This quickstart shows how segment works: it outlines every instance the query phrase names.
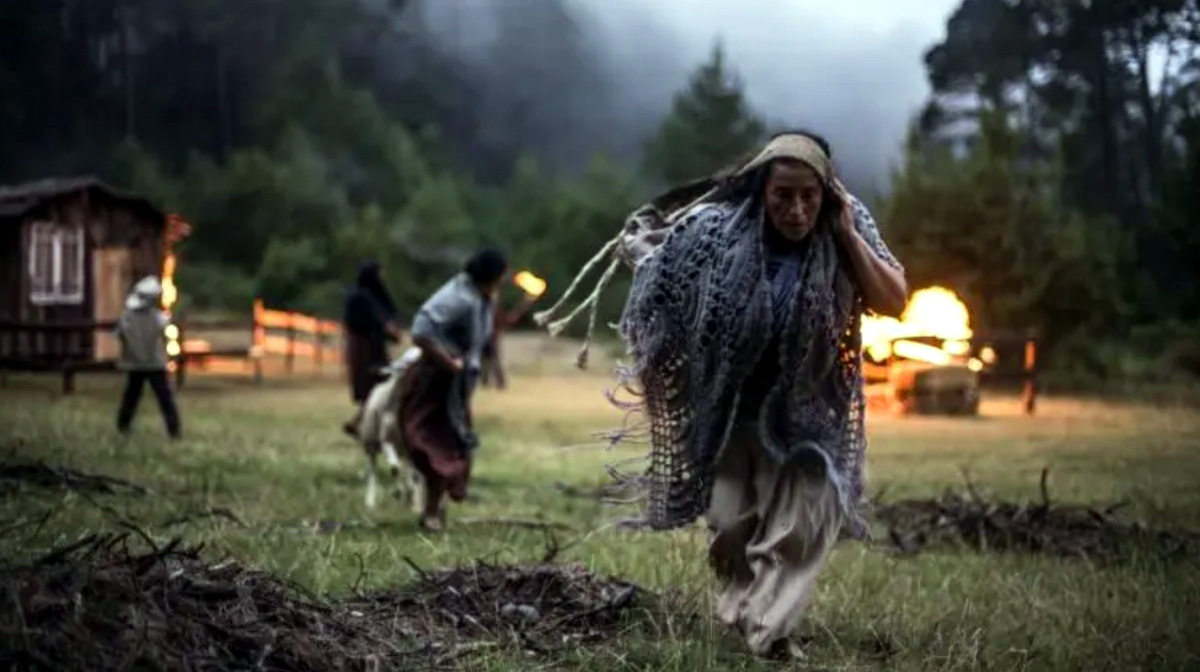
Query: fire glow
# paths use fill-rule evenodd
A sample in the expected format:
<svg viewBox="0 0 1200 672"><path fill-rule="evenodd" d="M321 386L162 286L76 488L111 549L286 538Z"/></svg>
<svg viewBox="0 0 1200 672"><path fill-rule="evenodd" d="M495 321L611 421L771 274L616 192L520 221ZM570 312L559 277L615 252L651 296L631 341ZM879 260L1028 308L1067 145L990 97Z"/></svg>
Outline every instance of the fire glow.
<svg viewBox="0 0 1200 672"><path fill-rule="evenodd" d="M527 270L523 270L515 274L513 281L516 286L532 297L536 298L541 296L545 291L547 287L546 281Z"/></svg>
<svg viewBox="0 0 1200 672"><path fill-rule="evenodd" d="M892 356L937 365L946 365L961 361L970 351L970 340L973 336L967 307L952 290L935 286L919 290L913 294L899 320L891 317L863 316L861 332L864 351L875 361L884 362ZM982 368L982 363L972 358L964 363L976 372ZM932 339L940 341L940 345L933 345L915 339Z"/></svg>
<svg viewBox="0 0 1200 672"><path fill-rule="evenodd" d="M183 354L186 344L182 342L180 328L173 320L175 306L178 300L178 288L175 282L177 258L173 251L174 245L191 233L191 225L181 217L175 214L167 214L166 219L166 229L164 239L165 251L161 273L161 285L162 289L161 306L170 321L163 332L167 342L166 347L168 356L173 360ZM176 369L176 361L172 361L167 364L170 371Z"/></svg>
<svg viewBox="0 0 1200 672"><path fill-rule="evenodd" d="M169 316L178 298L178 291L174 279L176 263L176 257L172 252L165 255L161 277L162 295L161 299L163 308Z"/></svg>

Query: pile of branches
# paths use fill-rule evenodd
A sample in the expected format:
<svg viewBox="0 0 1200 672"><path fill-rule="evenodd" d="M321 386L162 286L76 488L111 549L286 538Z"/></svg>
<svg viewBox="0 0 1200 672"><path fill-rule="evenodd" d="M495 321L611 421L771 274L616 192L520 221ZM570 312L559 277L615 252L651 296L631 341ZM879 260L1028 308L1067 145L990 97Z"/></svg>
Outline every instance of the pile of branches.
<svg viewBox="0 0 1200 672"><path fill-rule="evenodd" d="M53 466L41 461L29 463L2 461L0 465L0 492L16 489L24 485L51 488L63 488L77 491L107 494L124 494L144 495L149 493L148 489L135 483L113 477L91 474L59 466Z"/></svg>
<svg viewBox="0 0 1200 672"><path fill-rule="evenodd" d="M245 569L230 561L214 563L203 559L200 547L184 547L178 539L161 548L137 551L128 534L92 535L33 562L0 567L0 658L0 669L90 671L137 669L208 670L246 669L315 671L446 668L470 650L511 643L501 635L526 632L525 647L542 650L577 639L601 636L617 624L619 612L632 605L640 591L630 585L600 579L576 567L480 567L422 573L421 580L398 591L324 602L273 576Z"/></svg>
<svg viewBox="0 0 1200 672"><path fill-rule="evenodd" d="M370 618L401 619L415 638L426 643L465 642L511 642L536 653L550 653L570 644L598 641L612 635L630 609L645 603L645 593L635 585L594 575L581 565L494 566L481 564L470 568L425 572L417 568L422 579L401 594L376 594L357 601L349 608Z"/></svg>
<svg viewBox="0 0 1200 672"><path fill-rule="evenodd" d="M875 518L887 526L889 543L901 553L916 553L931 545L962 544L979 551L1012 551L1081 558L1103 563L1125 560L1140 552L1166 558L1190 554L1200 548L1200 534L1184 531L1152 531L1139 524L1119 521L1112 515L1127 503L1122 502L1101 510L1085 506L1052 504L1047 486L1048 470L1043 470L1041 477L1041 502L1025 504L989 501L979 495L968 479L966 495L949 490L938 499L904 500L887 504L875 503Z"/></svg>

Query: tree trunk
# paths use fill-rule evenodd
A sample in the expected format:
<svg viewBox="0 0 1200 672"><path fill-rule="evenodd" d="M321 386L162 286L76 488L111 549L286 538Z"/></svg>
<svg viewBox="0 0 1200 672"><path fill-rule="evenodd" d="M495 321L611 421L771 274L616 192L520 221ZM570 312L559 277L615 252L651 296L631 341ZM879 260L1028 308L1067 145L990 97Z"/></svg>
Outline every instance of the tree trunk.
<svg viewBox="0 0 1200 672"><path fill-rule="evenodd" d="M122 36L123 80L125 99L124 112L125 122L124 127L126 138L136 138L135 115L135 99L134 74L132 48L132 29L129 6L122 4L120 8Z"/></svg>

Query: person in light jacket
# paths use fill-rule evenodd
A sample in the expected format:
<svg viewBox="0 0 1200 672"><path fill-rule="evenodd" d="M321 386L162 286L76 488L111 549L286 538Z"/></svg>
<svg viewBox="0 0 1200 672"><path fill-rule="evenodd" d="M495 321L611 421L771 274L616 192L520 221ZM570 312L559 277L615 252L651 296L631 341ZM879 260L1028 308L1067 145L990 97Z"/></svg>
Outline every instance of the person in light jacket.
<svg viewBox="0 0 1200 672"><path fill-rule="evenodd" d="M400 420L403 439L411 463L423 478L426 490L420 525L426 531L442 530L445 514L443 503L445 498L460 502L466 499L474 453L480 444L473 428L471 400L480 373L482 352L491 335L494 300L507 269L506 258L497 250L485 249L472 256L462 271L449 280L422 305L413 321L412 338L421 355L406 371L401 383Z"/></svg>
<svg viewBox="0 0 1200 672"><path fill-rule="evenodd" d="M169 320L160 308L162 288L159 278L150 274L138 282L126 300L123 312L115 329L122 345L119 368L127 373L126 384L118 413L117 428L123 434L128 434L139 403L144 385L148 383L155 395L169 435L173 439L179 438L181 431L179 414L168 378L165 328Z"/></svg>

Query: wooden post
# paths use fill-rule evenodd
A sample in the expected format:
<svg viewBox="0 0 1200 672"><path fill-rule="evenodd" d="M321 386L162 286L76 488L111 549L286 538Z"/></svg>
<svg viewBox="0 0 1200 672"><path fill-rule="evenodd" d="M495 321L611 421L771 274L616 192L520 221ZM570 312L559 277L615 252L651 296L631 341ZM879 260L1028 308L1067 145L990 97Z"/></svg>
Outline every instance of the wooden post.
<svg viewBox="0 0 1200 672"><path fill-rule="evenodd" d="M290 376L294 371L296 335L295 313L289 311L287 319L287 348L285 356L285 369Z"/></svg>
<svg viewBox="0 0 1200 672"><path fill-rule="evenodd" d="M185 336L185 332L182 324L175 324L178 331L178 341L180 350L176 360L175 380L177 389L182 389L186 380L187 354L184 348Z"/></svg>
<svg viewBox="0 0 1200 672"><path fill-rule="evenodd" d="M314 370L315 376L319 377L323 371L323 357L326 340L324 325L324 321L318 320L315 323L314 337L315 335L314 354Z"/></svg>
<svg viewBox="0 0 1200 672"><path fill-rule="evenodd" d="M63 363L62 374L63 378L62 382L64 395L71 395L75 390L75 372L69 363Z"/></svg>
<svg viewBox="0 0 1200 672"><path fill-rule="evenodd" d="M1024 410L1027 415L1034 415L1036 408L1037 386L1036 349L1036 342L1032 337L1025 341L1024 364L1024 384L1022 398Z"/></svg>
<svg viewBox="0 0 1200 672"><path fill-rule="evenodd" d="M265 336L264 327L262 323L262 314L263 308L261 299L256 299L253 305L253 313L252 336L251 355L254 361L254 379L257 384L263 383L263 369L262 364L263 350L265 347Z"/></svg>

